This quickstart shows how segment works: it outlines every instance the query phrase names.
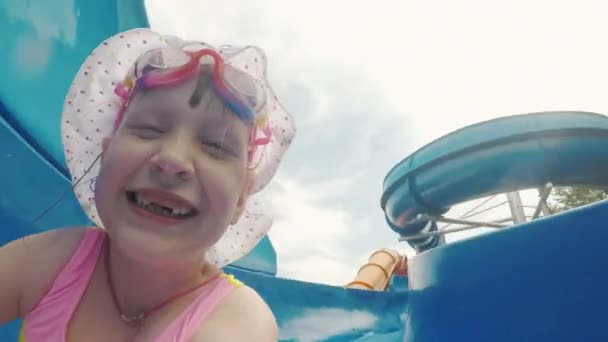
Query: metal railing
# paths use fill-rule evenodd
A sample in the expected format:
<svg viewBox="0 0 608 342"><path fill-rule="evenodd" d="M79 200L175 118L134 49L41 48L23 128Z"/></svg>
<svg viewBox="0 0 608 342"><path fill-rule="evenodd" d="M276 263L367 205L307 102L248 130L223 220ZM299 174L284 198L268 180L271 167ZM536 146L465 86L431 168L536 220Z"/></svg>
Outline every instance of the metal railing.
<svg viewBox="0 0 608 342"><path fill-rule="evenodd" d="M553 183L547 183L543 188L539 189L539 199L536 206L523 206L519 192L513 192L507 193L507 201L502 202L487 208L477 211L475 211L494 199L496 195L490 197L466 212L458 218L452 218L441 215L418 214L417 220L421 222L428 221L443 223L448 223L438 231L426 232L400 237L398 241L406 241L422 239L480 228L491 228L502 229L510 226L509 221L515 224L524 223L529 219L533 220L539 218L541 213L545 216L552 215L551 210L547 204L547 200L553 188ZM498 220L488 221L480 221L470 220L469 218L499 207L505 204L509 204L511 213L511 217L502 218ZM533 215L525 215L524 209L526 207L535 209ZM453 224L459 224L466 225L462 227L448 228Z"/></svg>

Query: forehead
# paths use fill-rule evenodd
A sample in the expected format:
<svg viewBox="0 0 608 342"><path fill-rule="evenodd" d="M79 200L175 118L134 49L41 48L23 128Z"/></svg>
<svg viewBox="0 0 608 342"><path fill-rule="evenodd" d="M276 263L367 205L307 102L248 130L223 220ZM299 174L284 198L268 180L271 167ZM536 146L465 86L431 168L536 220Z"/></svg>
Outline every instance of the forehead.
<svg viewBox="0 0 608 342"><path fill-rule="evenodd" d="M194 77L176 85L168 86L161 86L148 89L143 89L136 92L131 100L127 109L127 113L131 112L134 115L148 115L153 113L166 114L167 118L184 119L192 119L198 122L212 123L216 124L241 126L247 131L247 126L227 107L217 95L213 89L210 83L199 82L199 78Z"/></svg>

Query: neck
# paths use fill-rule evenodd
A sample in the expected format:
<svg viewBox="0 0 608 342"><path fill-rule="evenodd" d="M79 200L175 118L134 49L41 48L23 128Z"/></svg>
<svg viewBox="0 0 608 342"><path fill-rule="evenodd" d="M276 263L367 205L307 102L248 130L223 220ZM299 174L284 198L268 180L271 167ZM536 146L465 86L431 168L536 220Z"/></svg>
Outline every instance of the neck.
<svg viewBox="0 0 608 342"><path fill-rule="evenodd" d="M107 244L108 262L109 269L104 270L110 273L117 300L122 314L129 317L138 315L151 309L170 297L199 284L214 276L218 270L213 266L202 262L202 257L175 264L161 264L147 263L130 257L112 244Z"/></svg>

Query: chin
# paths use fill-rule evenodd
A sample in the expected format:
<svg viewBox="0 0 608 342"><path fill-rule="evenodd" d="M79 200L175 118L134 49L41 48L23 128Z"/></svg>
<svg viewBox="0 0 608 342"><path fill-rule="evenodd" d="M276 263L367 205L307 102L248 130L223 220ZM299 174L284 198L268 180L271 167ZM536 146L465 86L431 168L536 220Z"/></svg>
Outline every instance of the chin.
<svg viewBox="0 0 608 342"><path fill-rule="evenodd" d="M161 236L143 230L136 227L123 226L116 231L110 233L113 244L119 249L121 254L138 263L154 265L158 265L173 264L179 261L176 257L179 253L174 248L175 246L173 242Z"/></svg>
<svg viewBox="0 0 608 342"><path fill-rule="evenodd" d="M205 248L202 243L196 243L196 241L202 241L205 237L197 236L192 234L192 228L186 227L182 227L175 229L177 227L164 228L156 229L159 227L147 227L140 224L124 223L113 226L107 230L114 245L119 248L120 252L130 259L139 263L154 265L172 265L184 263L184 261L193 259L202 260L204 255Z"/></svg>

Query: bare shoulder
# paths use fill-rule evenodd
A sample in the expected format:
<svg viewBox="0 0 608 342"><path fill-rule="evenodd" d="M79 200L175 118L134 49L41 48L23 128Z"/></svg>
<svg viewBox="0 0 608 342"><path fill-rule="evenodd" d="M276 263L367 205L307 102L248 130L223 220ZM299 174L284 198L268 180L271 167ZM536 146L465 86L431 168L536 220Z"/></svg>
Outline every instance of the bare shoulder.
<svg viewBox="0 0 608 342"><path fill-rule="evenodd" d="M85 228L60 228L24 237L24 238L12 242L21 264L21 277L23 292L21 298L20 310L23 315L30 311L38 302L50 286L54 278L61 270L69 260L72 255L79 244L84 234Z"/></svg>
<svg viewBox="0 0 608 342"><path fill-rule="evenodd" d="M276 320L270 308L255 290L245 285L240 285L233 293L233 295L226 298L225 306L225 310L231 313L232 317L235 318L233 324L237 327L253 332L257 330L261 337L265 336L272 337L277 335L277 325ZM260 341L266 341L266 339L260 339Z"/></svg>
<svg viewBox="0 0 608 342"><path fill-rule="evenodd" d="M245 285L240 285L232 294L225 298L215 311L211 315L194 337L192 342L205 341L241 341L274 342L278 341L278 329L276 320L270 308L255 290Z"/></svg>

